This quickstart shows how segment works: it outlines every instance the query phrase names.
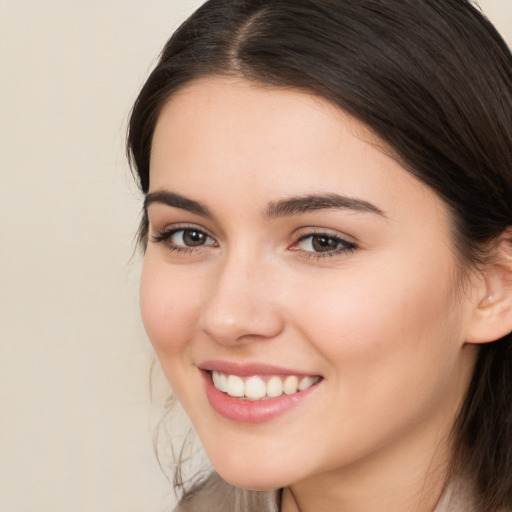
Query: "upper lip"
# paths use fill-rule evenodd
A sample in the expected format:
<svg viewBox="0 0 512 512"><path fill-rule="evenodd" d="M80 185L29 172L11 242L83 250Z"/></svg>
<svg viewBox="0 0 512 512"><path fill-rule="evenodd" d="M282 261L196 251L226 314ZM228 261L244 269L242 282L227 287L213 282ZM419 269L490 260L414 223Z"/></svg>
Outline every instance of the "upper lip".
<svg viewBox="0 0 512 512"><path fill-rule="evenodd" d="M299 371L274 365L270 365L263 363L241 363L219 360L207 360L209 361L204 361L197 365L199 369L206 371L216 371L232 375L244 377L256 375L295 375L299 377L302 376L316 376L317 374L309 372Z"/></svg>

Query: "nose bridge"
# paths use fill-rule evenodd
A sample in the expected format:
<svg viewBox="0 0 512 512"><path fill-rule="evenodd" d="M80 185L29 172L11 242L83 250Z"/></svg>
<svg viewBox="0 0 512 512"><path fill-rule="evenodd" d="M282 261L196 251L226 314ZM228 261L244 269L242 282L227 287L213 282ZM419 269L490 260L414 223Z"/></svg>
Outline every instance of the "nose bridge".
<svg viewBox="0 0 512 512"><path fill-rule="evenodd" d="M234 344L257 339L274 337L280 332L283 326L281 315L272 290L272 269L262 256L247 250L237 250L225 255L218 263L218 268L202 312L201 327L209 336L219 343L226 344Z"/></svg>

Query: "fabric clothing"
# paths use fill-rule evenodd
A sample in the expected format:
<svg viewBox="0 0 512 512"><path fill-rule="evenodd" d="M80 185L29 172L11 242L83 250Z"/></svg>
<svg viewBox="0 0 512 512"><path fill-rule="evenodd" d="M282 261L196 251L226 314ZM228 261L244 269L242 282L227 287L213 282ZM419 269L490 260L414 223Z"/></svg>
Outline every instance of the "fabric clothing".
<svg viewBox="0 0 512 512"><path fill-rule="evenodd" d="M279 512L280 491L245 491L234 487L222 480L215 472L210 477L177 506L174 512ZM433 512L476 512L473 488L466 479L457 479L448 486Z"/></svg>
<svg viewBox="0 0 512 512"><path fill-rule="evenodd" d="M441 497L434 511L435 512L477 512L474 504L475 500L474 488L468 480L460 478L451 483Z"/></svg>
<svg viewBox="0 0 512 512"><path fill-rule="evenodd" d="M174 512L239 512L279 512L279 491L248 491L237 488L227 483L215 473L212 473L208 479L194 490L183 500L178 505Z"/></svg>

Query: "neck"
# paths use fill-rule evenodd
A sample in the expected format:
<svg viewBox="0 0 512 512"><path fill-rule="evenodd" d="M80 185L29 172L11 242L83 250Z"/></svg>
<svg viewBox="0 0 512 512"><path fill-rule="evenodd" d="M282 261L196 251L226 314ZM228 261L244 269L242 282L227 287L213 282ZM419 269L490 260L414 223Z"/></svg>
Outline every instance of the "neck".
<svg viewBox="0 0 512 512"><path fill-rule="evenodd" d="M347 512L366 512L370 510L377 512L433 512L447 482L451 449L450 442L446 439L438 439L435 450L418 450L417 446L407 443L392 452L373 455L372 460L362 461L344 469L318 475L284 489L282 497L282 512L332 512L333 510Z"/></svg>
<svg viewBox="0 0 512 512"><path fill-rule="evenodd" d="M407 432L402 431L395 434L394 439L387 439L385 446L375 447L364 457L333 470L309 476L285 489L282 496L282 512L369 512L433 512L450 478L453 447L452 430L472 373L477 351L472 351L465 367L457 373L457 391L448 395L446 401L428 421L424 418L407 427Z"/></svg>

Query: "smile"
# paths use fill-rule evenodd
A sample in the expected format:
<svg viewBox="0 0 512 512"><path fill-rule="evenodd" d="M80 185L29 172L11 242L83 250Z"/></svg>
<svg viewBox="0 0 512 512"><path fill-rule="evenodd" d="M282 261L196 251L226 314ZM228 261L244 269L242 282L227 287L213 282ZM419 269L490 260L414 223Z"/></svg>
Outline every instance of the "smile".
<svg viewBox="0 0 512 512"><path fill-rule="evenodd" d="M255 375L243 377L212 370L211 374L214 387L218 390L232 397L240 398L253 401L279 397L283 395L293 395L306 390L311 387L319 381L321 377L315 376L305 376L289 375L285 376L273 375L269 375L261 376Z"/></svg>
<svg viewBox="0 0 512 512"><path fill-rule="evenodd" d="M218 414L226 419L239 423L250 424L260 424L274 419L307 403L310 396L318 393L324 380L323 376L317 375L282 367L254 362L242 364L228 361L202 361L198 366L203 379L205 392L209 404Z"/></svg>

